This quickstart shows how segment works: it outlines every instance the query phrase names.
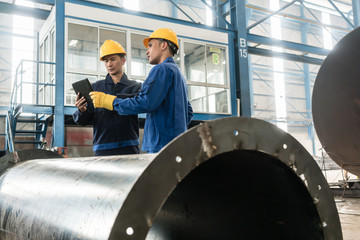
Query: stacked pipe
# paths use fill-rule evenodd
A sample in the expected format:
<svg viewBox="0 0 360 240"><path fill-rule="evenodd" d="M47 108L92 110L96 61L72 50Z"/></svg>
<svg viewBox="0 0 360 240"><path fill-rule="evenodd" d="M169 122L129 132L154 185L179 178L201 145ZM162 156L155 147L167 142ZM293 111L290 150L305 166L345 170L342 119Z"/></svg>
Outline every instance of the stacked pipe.
<svg viewBox="0 0 360 240"><path fill-rule="evenodd" d="M2 173L0 180L0 239L34 239L38 240L61 239L145 239L149 240L200 239L342 239L340 223L335 204L327 183L317 164L306 150L291 136L270 123L258 119L230 117L207 122L191 129L171 142L160 153L120 156L55 159L39 159L22 162Z"/></svg>

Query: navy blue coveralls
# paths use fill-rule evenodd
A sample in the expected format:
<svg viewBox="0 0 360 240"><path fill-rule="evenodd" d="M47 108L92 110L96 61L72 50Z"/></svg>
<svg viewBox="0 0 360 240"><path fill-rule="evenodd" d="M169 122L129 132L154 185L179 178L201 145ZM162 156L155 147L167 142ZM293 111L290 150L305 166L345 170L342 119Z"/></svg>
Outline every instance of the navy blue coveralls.
<svg viewBox="0 0 360 240"><path fill-rule="evenodd" d="M193 116L192 108L188 100L186 81L179 68L174 61L172 57L168 57L164 62L153 67L143 84L138 95L132 98L121 99L116 98L113 103L114 110L121 115L146 113L146 118L142 146L142 150L151 153L158 152L164 146L181 133L185 132Z"/></svg>
<svg viewBox="0 0 360 240"><path fill-rule="evenodd" d="M115 111L111 111L104 108L94 108L92 103L88 103L88 110L82 113L78 110L73 113L73 118L76 123L82 125L93 125L93 150L96 156L131 154L139 153L139 128L137 115L120 115ZM142 84L128 79L126 74L124 73L119 83L115 84L114 83L109 74L107 74L106 79L98 81L92 84L93 91L99 91L116 96L120 99L123 99L136 96Z"/></svg>

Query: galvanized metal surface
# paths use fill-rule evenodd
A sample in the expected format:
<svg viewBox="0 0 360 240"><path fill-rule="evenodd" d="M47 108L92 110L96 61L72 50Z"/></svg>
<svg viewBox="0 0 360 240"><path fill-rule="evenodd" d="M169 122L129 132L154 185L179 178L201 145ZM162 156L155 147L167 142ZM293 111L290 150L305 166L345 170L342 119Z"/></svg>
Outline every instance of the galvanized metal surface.
<svg viewBox="0 0 360 240"><path fill-rule="evenodd" d="M312 105L313 119L316 131L320 141L326 151L333 160L343 168L356 175L360 176L360 79L360 28L357 28L344 37L334 48L326 58L319 71L314 85Z"/></svg>
<svg viewBox="0 0 360 240"><path fill-rule="evenodd" d="M54 152L42 149L24 149L11 153L7 152L6 155L2 156L0 159L0 174L4 171L13 166L19 161L25 161L33 159L57 158L63 158L62 156Z"/></svg>
<svg viewBox="0 0 360 240"><path fill-rule="evenodd" d="M193 128L173 141L157 154L62 159L34 160L19 164L2 175L0 179L0 213L1 239L145 239L149 240L200 239L293 239L342 239L340 223L335 204L327 184L317 164L301 145L291 136L269 123L260 120L247 118L223 118L200 125Z"/></svg>

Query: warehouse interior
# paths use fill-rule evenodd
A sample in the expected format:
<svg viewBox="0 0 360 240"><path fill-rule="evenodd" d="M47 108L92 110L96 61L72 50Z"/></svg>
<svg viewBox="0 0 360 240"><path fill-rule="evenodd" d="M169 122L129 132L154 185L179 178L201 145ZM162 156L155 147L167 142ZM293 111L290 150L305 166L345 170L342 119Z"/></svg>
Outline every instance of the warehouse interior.
<svg viewBox="0 0 360 240"><path fill-rule="evenodd" d="M310 216L301 215L301 211L319 211L319 227L298 219L293 225L302 225L305 229L291 229L298 234L296 239L336 239L353 240L360 239L360 164L358 156L360 144L357 110L352 105L340 106L317 101L324 95L341 103L348 103L326 93L327 88L320 87L313 92L315 85L333 77L325 71L347 69L340 63L330 65L330 59L342 59L345 65L351 65L356 69L356 55L352 62L341 56L357 38L355 32L360 23L360 0L96 0L0 0L0 148L3 153L2 172L6 170L11 159L13 171L6 173L9 180L2 176L0 195L6 181L12 181L23 190L27 179L36 174L51 178L51 171L82 166L89 172L98 167L104 166L102 174L106 175L106 169L114 167L100 159L93 168L81 165L93 158L93 126L78 126L73 119L76 97L72 84L86 78L92 83L105 78L107 71L103 62L99 60L101 45L108 39L119 41L126 51L125 72L130 79L143 83L154 66L148 63L143 40L158 28L170 28L176 32L179 42L179 53L173 57L186 80L188 96L194 112L194 117L189 128L203 129L205 125L226 129L221 123L238 126L232 136L248 139L248 143L228 143L224 134L218 133L218 153L208 152L200 159L215 159L205 163L199 162L191 163L192 171L175 172L177 180L172 186L150 181L161 186L157 192L163 196L162 201L149 195L150 203L144 206L144 214L152 220L133 228L122 222L120 218L141 219L138 212L132 218L129 209L136 208L130 203L139 193L125 187L119 190L128 193L117 215L115 223L91 221L81 229L103 229L84 232L55 221L48 228L66 235L53 235L52 239L72 239L78 233L80 239L145 239L138 236L138 232L147 239L242 239L240 230L252 229L254 234L244 235L245 239L259 239L264 236L255 234L261 228L268 234L268 239L290 239L281 227L269 225L255 228L255 219L241 219L242 228L236 233L237 216L224 214L217 207L213 214L221 220L201 226L200 219L210 219L205 207L191 210L189 205L184 214L179 207L189 191L196 196L191 201L207 201L211 196L211 189L203 196L197 196L195 186L203 187L200 176L217 176L216 166L225 171L227 164L210 165L223 159L240 172L219 173L220 182L233 189L242 189L264 199L269 198L268 209L280 202L291 210L290 200L300 210L293 213L304 219ZM125 168L131 172L144 171L132 188L138 191L146 191L145 180L155 166L164 171L169 170L158 165L168 152L175 151L176 162L185 162L186 148L196 132L190 130L155 156L142 153L139 157L154 163L147 168L137 166ZM21 223L3 227L0 232L1 239L50 239L41 227L21 229ZM16 167L18 161L37 158L21 155L21 150L29 155L39 149L48 151L64 158L54 160L50 168L47 161ZM270 197L272 191L267 188L267 178L276 179L269 185L283 184L277 174L292 180L297 187L293 196L280 193L284 191L291 192L291 185L275 191L280 198ZM354 88L336 84L341 96L351 95L353 91L360 90L354 74L342 74ZM79 203L73 197L69 219L78 212L84 218L94 219L98 217ZM337 115L350 108L352 114L344 115L341 125L329 125L324 116L332 107ZM248 217L252 214L226 198L214 196L206 206L211 209L219 200L223 204L229 202ZM0 222L6 223L7 210L16 197L1 201ZM332 143L322 129L323 125L329 133L334 129L346 129ZM261 159L279 159L285 164L261 166ZM254 162L239 166L229 159L236 158L247 158ZM328 188L332 200L326 196L314 197L320 188ZM302 208L302 204L296 205L298 198L305 202L315 202L316 207ZM145 114L139 114L140 136L144 129ZM302 166L312 169L290 175L288 165L296 172ZM293 169L294 155L305 160ZM252 139L242 136L240 128L255 135ZM198 157L195 147L198 143L194 141L188 152ZM280 137L286 140L279 151L275 145ZM241 182L233 183L228 176L236 177L242 173ZM210 232L212 237L206 236L204 227L219 228ZM54 201L47 191L38 196L49 196L44 205ZM286 160L281 151L295 149ZM227 153L230 145L234 150L243 149L243 153ZM253 210L255 218L265 218L262 212ZM43 218L40 212L29 224L33 224ZM308 190L312 198L296 196ZM192 222L184 222L183 218L193 214ZM73 169L73 173L59 177L72 176L83 172ZM103 184L107 183L95 174L94 178ZM238 195L229 194L229 198L244 199ZM228 117L236 117L242 119L235 123ZM274 234L272 229L282 232L282 236ZM124 226L126 238L119 232ZM211 179L212 186L217 186L217 180ZM55 200L60 204L70 204L62 200ZM261 155L273 151L271 157ZM86 186L78 192L86 194ZM246 119L256 119L251 125ZM241 204L251 204L249 198ZM336 225L339 217L342 229ZM275 212L263 211L278 217ZM316 205L319 200L327 205ZM228 235L219 234L226 231L230 229ZM56 185L56 179L48 182ZM309 179L316 182L313 187ZM298 183L296 176L303 181ZM165 188L172 192L165 193ZM292 217L285 218L290 222Z"/></svg>

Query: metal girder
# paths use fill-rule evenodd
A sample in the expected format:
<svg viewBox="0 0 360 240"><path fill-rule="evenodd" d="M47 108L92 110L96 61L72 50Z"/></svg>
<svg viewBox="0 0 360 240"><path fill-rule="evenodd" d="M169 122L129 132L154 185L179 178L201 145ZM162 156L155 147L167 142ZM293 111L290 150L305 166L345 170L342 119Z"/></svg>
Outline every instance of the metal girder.
<svg viewBox="0 0 360 240"><path fill-rule="evenodd" d="M249 73L249 61L248 54L247 33L246 26L247 22L245 8L245 2L241 1L231 0L232 7L230 17L231 15L231 21L237 29L235 47L236 65L235 67L237 70L236 74L240 77L236 81L236 86L237 96L240 100L240 108L241 116L251 117L251 93L252 95Z"/></svg>
<svg viewBox="0 0 360 240"><path fill-rule="evenodd" d="M248 27L246 28L249 30L261 23L263 22L272 16L277 14L278 13L282 11L288 7L292 5L299 0L293 0L293 1L287 4L280 8L276 11L275 11L261 19Z"/></svg>
<svg viewBox="0 0 360 240"><path fill-rule="evenodd" d="M0 35L5 35L9 37L14 37L29 38L34 39L37 37L33 35L32 37L31 35L17 34L12 32L4 31L0 31Z"/></svg>
<svg viewBox="0 0 360 240"><path fill-rule="evenodd" d="M343 18L352 28L356 28L355 27L351 21L344 15L342 11L340 11L340 10L335 4L332 0L328 0L328 1L334 8Z"/></svg>
<svg viewBox="0 0 360 240"><path fill-rule="evenodd" d="M230 13L230 1L225 1L227 2L224 2L220 4L219 5L219 13L223 16L229 15Z"/></svg>
<svg viewBox="0 0 360 240"><path fill-rule="evenodd" d="M281 40L276 39L262 36L253 34L248 34L248 41L251 42L272 46L275 46L284 48L298 51L300 52L309 53L326 56L330 51L330 50L322 48L312 46L304 44Z"/></svg>
<svg viewBox="0 0 360 240"><path fill-rule="evenodd" d="M40 3L41 4L54 6L55 4L55 0L28 0L28 1L36 3Z"/></svg>
<svg viewBox="0 0 360 240"><path fill-rule="evenodd" d="M65 60L65 23L65 0L56 0L56 17L55 15L56 23L56 58L55 75L56 79L55 94L54 124L53 128L53 132L54 142L52 142L52 146L64 147L65 143L65 129L64 106L64 96L65 68L64 64Z"/></svg>
<svg viewBox="0 0 360 240"><path fill-rule="evenodd" d="M248 49L249 53L257 55L260 55L270 57L276 57L281 58L292 61L296 61L306 63L317 65L321 65L323 61L322 59L315 58L292 54L282 52L278 52L265 49L263 49L252 47L248 47Z"/></svg>
<svg viewBox="0 0 360 240"><path fill-rule="evenodd" d="M330 28L333 30L331 31L335 31L343 33L345 32L348 33L349 31L348 29L330 25L323 24L317 17L313 17L318 20L316 20L316 21L290 14L286 14L281 13L277 14L280 15L291 20L295 22L304 23L309 23L313 25L318 26ZM267 13L265 12L270 12L268 9L253 5L247 5L247 7L252 9L256 12ZM311 10L307 8L308 12L309 11Z"/></svg>
<svg viewBox="0 0 360 240"><path fill-rule="evenodd" d="M186 16L193 22L197 22L192 18L183 10L177 5L179 4L176 4L173 0L169 0L173 5L174 6L178 9Z"/></svg>
<svg viewBox="0 0 360 240"><path fill-rule="evenodd" d="M46 20L50 13L50 11L41 9L37 9L29 7L21 6L7 3L1 2L0 3L0 13L11 14L19 15L23 16L32 17L38 19Z"/></svg>
<svg viewBox="0 0 360 240"><path fill-rule="evenodd" d="M233 30L234 30L234 26L227 21L222 15L220 15L218 11L217 11L204 0L200 0L215 14L216 14L219 19L227 25L228 25L229 28Z"/></svg>
<svg viewBox="0 0 360 240"><path fill-rule="evenodd" d="M358 27L360 24L360 1L358 0L352 0L352 7L354 8L352 8L354 19L354 23L355 27Z"/></svg>

